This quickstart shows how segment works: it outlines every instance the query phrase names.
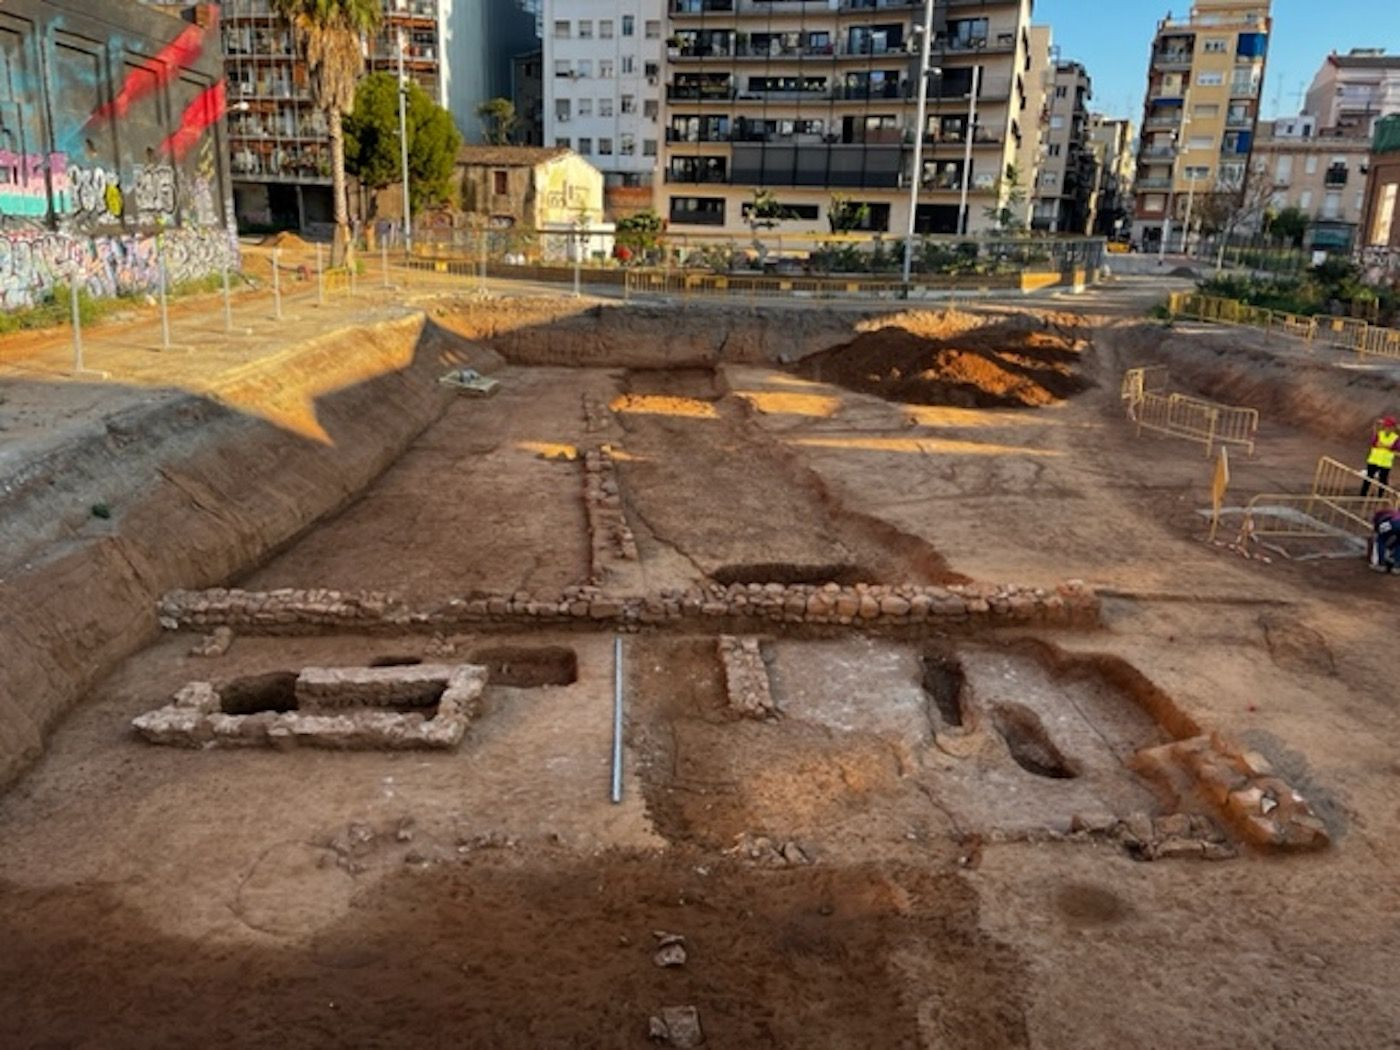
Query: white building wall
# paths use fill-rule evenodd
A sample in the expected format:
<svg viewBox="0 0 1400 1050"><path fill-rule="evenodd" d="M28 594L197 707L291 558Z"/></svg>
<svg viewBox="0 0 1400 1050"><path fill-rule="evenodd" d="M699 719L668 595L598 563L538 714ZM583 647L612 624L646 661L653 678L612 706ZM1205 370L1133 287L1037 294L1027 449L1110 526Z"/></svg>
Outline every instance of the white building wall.
<svg viewBox="0 0 1400 1050"><path fill-rule="evenodd" d="M611 184L649 185L659 164L662 144L663 68L666 26L664 0L543 0L543 46L544 146L569 146L604 172Z"/></svg>

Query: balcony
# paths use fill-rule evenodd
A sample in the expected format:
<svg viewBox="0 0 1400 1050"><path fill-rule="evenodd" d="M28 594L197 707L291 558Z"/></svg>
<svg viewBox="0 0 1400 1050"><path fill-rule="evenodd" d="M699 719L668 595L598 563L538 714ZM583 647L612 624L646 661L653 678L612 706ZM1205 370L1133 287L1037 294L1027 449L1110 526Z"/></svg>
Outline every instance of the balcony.
<svg viewBox="0 0 1400 1050"><path fill-rule="evenodd" d="M721 103L730 102L736 99L737 93L731 86L675 85L669 83L666 87L666 97L668 101L686 101L702 103Z"/></svg>
<svg viewBox="0 0 1400 1050"><path fill-rule="evenodd" d="M735 0L671 0L669 10L672 15L677 17L692 16L699 16L711 13L733 13L735 9Z"/></svg>
<svg viewBox="0 0 1400 1050"><path fill-rule="evenodd" d="M739 185L751 185L859 188L896 188L902 184L905 150L899 145L880 146L815 143L807 145L736 144L732 150L731 181Z"/></svg>
<svg viewBox="0 0 1400 1050"><path fill-rule="evenodd" d="M895 10L910 9L922 6L922 3L917 3L912 0L840 0L839 9L843 12L866 12L874 10Z"/></svg>
<svg viewBox="0 0 1400 1050"><path fill-rule="evenodd" d="M1137 188L1141 190L1169 190L1172 185L1172 180L1170 176L1158 177L1144 177L1137 179L1136 184Z"/></svg>
<svg viewBox="0 0 1400 1050"><path fill-rule="evenodd" d="M1150 159L1170 159L1176 156L1177 151L1175 146L1150 146L1142 149L1139 154L1139 158Z"/></svg>
<svg viewBox="0 0 1400 1050"><path fill-rule="evenodd" d="M1181 123L1181 115L1179 111L1174 113L1148 116L1144 122L1144 128L1178 128Z"/></svg>
<svg viewBox="0 0 1400 1050"><path fill-rule="evenodd" d="M1014 33L1000 33L993 37L952 36L936 35L934 39L934 48L936 52L953 54L974 53L994 53L1015 51L1016 37Z"/></svg>
<svg viewBox="0 0 1400 1050"><path fill-rule="evenodd" d="M1329 167L1324 176L1324 185L1330 188L1335 187L1342 187L1347 184L1349 176L1348 168L1344 165L1338 165Z"/></svg>
<svg viewBox="0 0 1400 1050"><path fill-rule="evenodd" d="M1185 69L1190 68L1194 60L1194 53L1187 51L1162 51L1154 54L1152 60L1153 66L1164 69Z"/></svg>
<svg viewBox="0 0 1400 1050"><path fill-rule="evenodd" d="M1247 130L1253 127L1254 123L1254 118L1252 114L1248 113L1242 114L1227 114L1225 123L1226 129L1243 130Z"/></svg>

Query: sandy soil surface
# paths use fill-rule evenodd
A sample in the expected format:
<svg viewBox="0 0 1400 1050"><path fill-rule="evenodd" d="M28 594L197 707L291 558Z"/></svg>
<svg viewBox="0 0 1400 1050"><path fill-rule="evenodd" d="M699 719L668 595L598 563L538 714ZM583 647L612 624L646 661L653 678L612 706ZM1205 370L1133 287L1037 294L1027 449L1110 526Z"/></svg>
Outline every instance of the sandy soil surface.
<svg viewBox="0 0 1400 1050"><path fill-rule="evenodd" d="M586 579L588 546L576 449L611 443L649 589L758 573L906 581L966 577L1043 585L1078 576L1105 589L1104 628L927 640L769 632L761 644L779 716L744 720L729 707L714 636L657 632L627 636L624 803L608 803L613 638L587 630L448 637L242 637L218 660L188 656L194 637L170 636L132 658L65 721L45 758L0 803L0 1046L200 1045L642 1047L663 1007L694 1005L711 1047L1400 1047L1400 980L1394 972L1400 723L1390 689L1395 585L1359 562L1252 561L1203 541L1209 463L1195 445L1133 435L1116 400L1121 366L1178 355L1202 387L1211 381L1194 348L1221 335L1061 319L1049 356L1081 392L1044 383L1028 408L912 402L869 361L829 383L809 366L728 362L671 373L619 368L504 368L496 399L460 402L356 502L248 577L253 586L377 587L429 599L484 589L553 589ZM449 755L177 750L141 744L127 726L187 681L393 658L470 659L490 648L547 646L576 653L577 681L529 688L493 683L465 744ZM1201 799L1174 799L1128 765L1133 751L1167 738L1150 705L1101 669L1113 660L1142 672L1183 716L1261 751L1327 820L1332 847L1309 856L1266 856L1236 842L1232 859L1139 861L1111 840L1065 838L1076 814L1213 816ZM1318 436L1275 402L1254 461L1236 461L1234 493L1305 488L1318 454L1350 455L1353 435ZM1027 351L931 321L888 349L936 372L942 347L963 343L991 356ZM685 965L656 966L657 931L684 936ZM612 406L601 427L590 424L584 401ZM1264 350L1242 335L1237 357ZM945 361L963 382L965 357Z"/></svg>

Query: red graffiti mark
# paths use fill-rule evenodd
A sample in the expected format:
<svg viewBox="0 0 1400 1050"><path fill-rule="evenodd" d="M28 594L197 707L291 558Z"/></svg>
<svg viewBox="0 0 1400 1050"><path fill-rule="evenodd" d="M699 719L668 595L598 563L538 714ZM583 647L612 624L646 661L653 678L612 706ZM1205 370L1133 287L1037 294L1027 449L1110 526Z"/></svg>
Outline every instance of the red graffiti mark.
<svg viewBox="0 0 1400 1050"><path fill-rule="evenodd" d="M206 30L198 25L189 25L154 57L154 70L140 69L128 74L121 90L112 101L96 110L89 119L90 123L126 116L132 106L142 98L168 83L182 68L193 65L201 55L205 46Z"/></svg>
<svg viewBox="0 0 1400 1050"><path fill-rule="evenodd" d="M177 160L183 158L198 142L206 130L224 115L226 108L226 82L222 80L195 97L183 112L178 129L163 142L161 150Z"/></svg>

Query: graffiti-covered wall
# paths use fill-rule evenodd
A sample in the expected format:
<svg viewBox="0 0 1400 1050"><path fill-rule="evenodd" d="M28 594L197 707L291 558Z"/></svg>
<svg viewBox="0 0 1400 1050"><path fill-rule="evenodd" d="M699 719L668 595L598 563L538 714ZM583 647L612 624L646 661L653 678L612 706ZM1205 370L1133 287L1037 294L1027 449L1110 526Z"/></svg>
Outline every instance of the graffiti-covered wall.
<svg viewBox="0 0 1400 1050"><path fill-rule="evenodd" d="M55 284L78 280L97 296L148 291L156 286L161 257L171 283L205 276L236 260L225 136L225 93L215 5L194 7L182 18L131 0L5 0L0 5L0 306L10 310L48 299Z"/></svg>

